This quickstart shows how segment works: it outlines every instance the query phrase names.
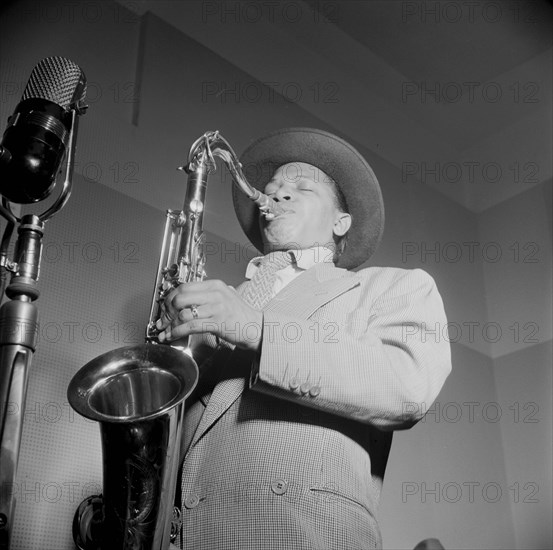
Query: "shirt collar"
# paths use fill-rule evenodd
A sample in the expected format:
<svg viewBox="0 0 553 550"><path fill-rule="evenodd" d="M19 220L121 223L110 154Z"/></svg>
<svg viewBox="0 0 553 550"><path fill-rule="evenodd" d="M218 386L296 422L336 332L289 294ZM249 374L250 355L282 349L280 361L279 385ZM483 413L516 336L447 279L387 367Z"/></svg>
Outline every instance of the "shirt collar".
<svg viewBox="0 0 553 550"><path fill-rule="evenodd" d="M319 263L332 263L334 253L330 248L323 246L318 246L306 249L291 249L287 251L292 255L293 261L291 265L295 268L302 270L307 270ZM251 279L264 256L256 256L248 264L245 275L247 279Z"/></svg>

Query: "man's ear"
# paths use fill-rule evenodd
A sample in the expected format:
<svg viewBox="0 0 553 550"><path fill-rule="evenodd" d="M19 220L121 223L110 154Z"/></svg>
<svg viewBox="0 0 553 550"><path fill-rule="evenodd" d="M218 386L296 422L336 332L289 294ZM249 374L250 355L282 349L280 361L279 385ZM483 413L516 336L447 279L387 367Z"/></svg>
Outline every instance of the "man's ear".
<svg viewBox="0 0 553 550"><path fill-rule="evenodd" d="M352 219L350 213L339 213L334 223L333 232L336 236L340 237L344 236L351 227Z"/></svg>

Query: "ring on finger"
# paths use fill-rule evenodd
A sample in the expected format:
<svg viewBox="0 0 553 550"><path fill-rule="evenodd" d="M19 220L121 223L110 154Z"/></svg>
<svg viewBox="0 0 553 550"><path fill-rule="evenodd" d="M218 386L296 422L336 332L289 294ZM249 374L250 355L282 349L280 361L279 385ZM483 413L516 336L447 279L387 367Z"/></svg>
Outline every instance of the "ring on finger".
<svg viewBox="0 0 553 550"><path fill-rule="evenodd" d="M196 305L192 305L190 308L190 309L192 316L194 319L198 319L198 309Z"/></svg>

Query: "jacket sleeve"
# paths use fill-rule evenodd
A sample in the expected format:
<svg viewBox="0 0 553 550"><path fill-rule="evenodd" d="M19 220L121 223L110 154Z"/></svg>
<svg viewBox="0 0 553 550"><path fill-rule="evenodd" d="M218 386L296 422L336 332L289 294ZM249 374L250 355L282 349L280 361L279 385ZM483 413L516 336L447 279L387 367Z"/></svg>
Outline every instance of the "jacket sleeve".
<svg viewBox="0 0 553 550"><path fill-rule="evenodd" d="M442 301L432 277L422 270L402 270L390 269L385 276L361 284L360 296L355 308L347 316L347 321L338 326L334 337L321 341L313 327L313 321L267 312L265 317L261 352L252 371L251 388L344 417L372 424L382 429L397 429L408 428L418 421L436 398L451 369L450 345L447 336L447 323ZM278 327L283 327L293 322L298 336L293 338Z"/></svg>

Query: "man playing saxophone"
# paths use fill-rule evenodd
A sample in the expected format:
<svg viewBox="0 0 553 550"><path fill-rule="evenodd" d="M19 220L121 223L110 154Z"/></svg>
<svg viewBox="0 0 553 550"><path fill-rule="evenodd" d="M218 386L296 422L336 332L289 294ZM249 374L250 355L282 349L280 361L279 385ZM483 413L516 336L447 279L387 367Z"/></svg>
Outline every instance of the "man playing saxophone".
<svg viewBox="0 0 553 550"><path fill-rule="evenodd" d="M446 324L442 301L432 278L422 270L370 267L353 272L370 258L381 240L384 222L384 209L379 185L371 167L353 147L336 136L319 130L296 128L277 131L254 142L240 159L250 183L273 199L282 209L273 219L259 218L256 207L242 194L234 193L234 204L239 221L251 243L266 255L250 262L246 274L247 281L236 290L217 280L187 283L170 292L165 301L165 312L158 322L159 340L170 343L189 335L201 378L187 405L177 503L182 513L182 526L176 545L188 549L361 549L382 547L377 510L393 430L411 428L435 399L451 369L448 341L423 335L426 327Z"/></svg>

